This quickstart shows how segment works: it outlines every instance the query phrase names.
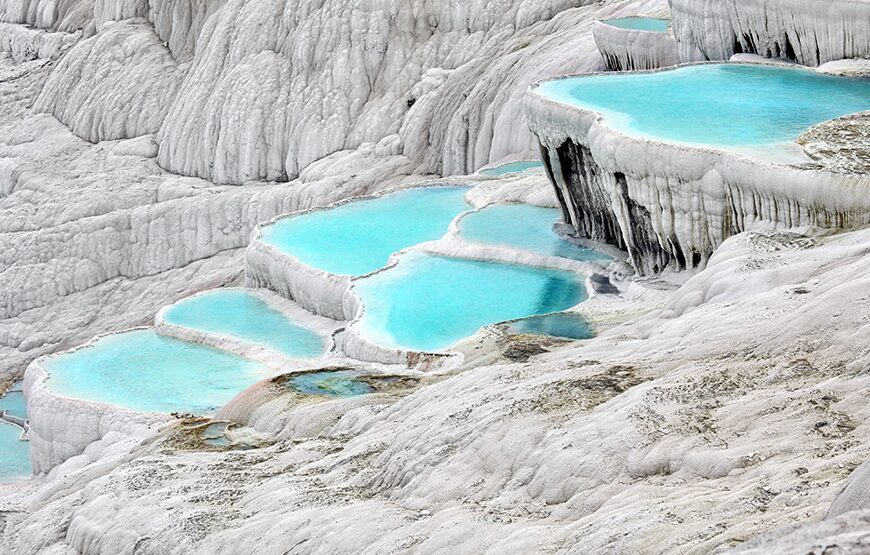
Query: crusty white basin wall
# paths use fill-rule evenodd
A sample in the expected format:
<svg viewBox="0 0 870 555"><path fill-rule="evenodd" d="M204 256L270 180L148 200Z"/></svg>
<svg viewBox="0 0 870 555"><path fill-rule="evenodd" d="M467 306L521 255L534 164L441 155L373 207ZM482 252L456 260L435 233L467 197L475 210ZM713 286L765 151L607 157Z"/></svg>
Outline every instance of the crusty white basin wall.
<svg viewBox="0 0 870 555"><path fill-rule="evenodd" d="M836 59L870 57L870 0L669 0L672 9L673 27L683 61L704 60L726 60L736 53L752 53L768 57L792 59L804 65L816 66Z"/></svg>
<svg viewBox="0 0 870 555"><path fill-rule="evenodd" d="M23 388L27 404L32 465L34 474L45 473L69 458L80 454L90 445L111 433L129 437L146 437L156 432L160 425L172 419L169 415L136 412L114 405L65 397L52 392L47 385L50 375L42 364L46 357L41 357L30 364L25 374ZM79 348L87 348L89 344Z"/></svg>
<svg viewBox="0 0 870 555"><path fill-rule="evenodd" d="M605 22L597 22L593 30L593 35L597 46L609 69L618 71L629 70L645 70L661 68L678 64L680 60L676 42L671 32L655 32L633 29L626 29L610 25Z"/></svg>
<svg viewBox="0 0 870 555"><path fill-rule="evenodd" d="M616 245L627 250L635 268L642 273L656 273L666 268L681 269L703 267L715 248L730 236L748 230L771 228L817 227L834 229L858 227L870 223L870 179L865 175L842 175L773 164L727 151L662 142L625 135L609 129L604 119L596 112L553 101L531 89L526 99L526 117L541 143L547 169L567 219L582 236Z"/></svg>

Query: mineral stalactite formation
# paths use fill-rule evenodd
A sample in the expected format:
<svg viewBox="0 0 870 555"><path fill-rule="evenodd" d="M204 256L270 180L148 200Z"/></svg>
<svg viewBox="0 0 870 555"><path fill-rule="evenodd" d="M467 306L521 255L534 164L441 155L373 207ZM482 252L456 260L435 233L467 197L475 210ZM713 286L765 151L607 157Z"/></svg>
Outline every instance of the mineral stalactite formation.
<svg viewBox="0 0 870 555"><path fill-rule="evenodd" d="M870 58L870 0L669 0L672 12L674 31L683 61L705 60L726 60L735 54L746 53L795 61L803 65L816 66L835 60L854 58Z"/></svg>

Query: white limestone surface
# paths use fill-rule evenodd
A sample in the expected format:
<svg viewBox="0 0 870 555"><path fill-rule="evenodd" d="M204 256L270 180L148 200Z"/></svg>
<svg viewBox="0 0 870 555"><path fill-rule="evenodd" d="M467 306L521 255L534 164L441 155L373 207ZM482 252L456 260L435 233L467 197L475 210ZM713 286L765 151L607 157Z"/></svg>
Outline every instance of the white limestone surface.
<svg viewBox="0 0 870 555"><path fill-rule="evenodd" d="M609 69L619 71L648 70L677 65L681 62L676 42L670 31L664 32L656 32L644 30L619 28L604 21L600 21L594 27L593 34L597 46Z"/></svg>
<svg viewBox="0 0 870 555"><path fill-rule="evenodd" d="M142 19L108 24L95 36L80 42L68 52L53 70L34 106L35 110L51 113L79 136L91 142L131 138L158 132L185 75L185 66L178 64L147 22Z"/></svg>
<svg viewBox="0 0 870 555"><path fill-rule="evenodd" d="M673 28L683 61L714 60L728 60L732 55L740 53L758 54L766 57L792 59L804 65L815 66L840 59L870 57L870 1L861 0L669 0L672 14Z"/></svg>

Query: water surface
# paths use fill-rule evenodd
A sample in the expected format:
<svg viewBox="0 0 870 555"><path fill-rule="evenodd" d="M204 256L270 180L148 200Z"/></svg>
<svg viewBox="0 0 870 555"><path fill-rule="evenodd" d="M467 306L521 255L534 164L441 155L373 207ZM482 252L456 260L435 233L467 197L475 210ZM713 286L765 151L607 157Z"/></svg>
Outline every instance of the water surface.
<svg viewBox="0 0 870 555"><path fill-rule="evenodd" d="M582 278L572 273L517 265L449 258L414 252L404 256L396 267L356 282L355 291L365 302L365 312L359 323L360 330L376 343L386 346L425 351L437 351L447 348L486 325L522 317L564 310L581 302L586 296Z"/></svg>
<svg viewBox="0 0 870 555"><path fill-rule="evenodd" d="M223 351L158 335L152 330L137 330L101 338L92 346L46 359L45 366L51 375L47 384L52 391L64 396L118 405L132 410L145 412L209 414L233 398L237 393L256 382L273 374L267 367Z"/></svg>
<svg viewBox="0 0 870 555"><path fill-rule="evenodd" d="M355 276L366 274L383 267L393 253L422 242L437 240L445 235L453 218L470 207L463 200L467 187L429 187L398 192L377 199L354 202L334 208L283 219L262 229L263 241L296 258L307 265L336 274Z"/></svg>
<svg viewBox="0 0 870 555"><path fill-rule="evenodd" d="M851 113L870 109L870 80L826 75L808 69L748 64L705 64L651 73L620 73L563 79L545 82L537 89L541 94L558 101L598 111L603 114L611 128L631 134L671 141L729 147L764 145L792 142L812 125Z"/></svg>
<svg viewBox="0 0 870 555"><path fill-rule="evenodd" d="M517 334L543 335L576 340L592 338L594 334L585 319L577 314L567 313L556 313L523 319L508 324L508 332Z"/></svg>
<svg viewBox="0 0 870 555"><path fill-rule="evenodd" d="M611 26L629 30L637 30L653 32L666 32L670 26L670 20L666 19L643 17L627 17L623 18L602 20L603 23Z"/></svg>
<svg viewBox="0 0 870 555"><path fill-rule="evenodd" d="M21 387L20 383L12 386L0 399L0 412L5 411L9 414L23 419L27 419L26 402Z"/></svg>
<svg viewBox="0 0 870 555"><path fill-rule="evenodd" d="M217 290L186 299L167 309L165 313L165 320L169 323L192 329L231 336L249 342L264 345L291 357L302 358L314 358L322 354L325 348L323 338L313 331L288 319L280 312L272 308L259 297L243 290Z"/></svg>
<svg viewBox="0 0 870 555"><path fill-rule="evenodd" d="M532 169L539 168L543 168L542 162L538 160L527 160L525 161L516 161L503 164L490 168L481 170L480 173L484 175L497 177L507 175L519 173Z"/></svg>
<svg viewBox="0 0 870 555"><path fill-rule="evenodd" d="M302 393L313 395L321 395L331 397L345 397L371 393L375 390L367 383L358 379L358 375L351 371L325 371L321 372L310 372L293 376L290 380L290 386Z"/></svg>
<svg viewBox="0 0 870 555"><path fill-rule="evenodd" d="M20 440L22 429L13 425L0 420L0 482L6 482L15 481L26 478L32 474L32 470L30 458L30 442Z"/></svg>
<svg viewBox="0 0 870 555"><path fill-rule="evenodd" d="M522 249L548 256L556 256L581 261L610 259L607 255L572 243L561 238L553 230L555 224L561 221L561 213L558 209L540 207L526 204L499 204L489 206L478 212L468 214L460 220L460 237L470 242Z"/></svg>

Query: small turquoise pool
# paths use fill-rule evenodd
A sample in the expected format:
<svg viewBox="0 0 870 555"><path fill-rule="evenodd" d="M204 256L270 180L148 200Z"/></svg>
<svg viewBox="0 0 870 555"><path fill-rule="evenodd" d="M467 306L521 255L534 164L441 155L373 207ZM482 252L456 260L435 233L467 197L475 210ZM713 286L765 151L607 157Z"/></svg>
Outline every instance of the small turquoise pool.
<svg viewBox="0 0 870 555"><path fill-rule="evenodd" d="M587 298L582 278L571 273L517 265L449 258L414 252L403 257L396 267L356 282L355 290L365 304L365 312L359 323L360 329L368 338L384 346L427 351L437 351L447 348L486 325L527 316L565 310Z"/></svg>
<svg viewBox="0 0 870 555"><path fill-rule="evenodd" d="M264 345L290 357L299 358L314 358L320 356L325 348L323 338L313 331L289 320L280 312L270 307L265 301L247 291L235 290L216 290L184 300L166 310L164 314L166 322L191 329L231 336L249 342Z"/></svg>
<svg viewBox="0 0 870 555"><path fill-rule="evenodd" d="M460 235L463 239L471 242L517 248L549 256L557 256L581 261L594 260L605 260L610 258L594 250L581 247L559 237L553 230L555 224L562 220L560 210L523 204L503 204L489 206L478 212L468 214L460 220Z"/></svg>
<svg viewBox="0 0 870 555"><path fill-rule="evenodd" d="M516 161L507 163L494 167L486 169L480 171L481 174L496 177L519 173L529 170L543 167L542 162L533 160L527 160L525 161Z"/></svg>
<svg viewBox="0 0 870 555"><path fill-rule="evenodd" d="M333 397L343 397L367 394L374 392L373 388L365 382L360 380L355 372L349 371L326 371L322 372L311 372L297 375L291 378L289 382L291 386L300 393Z"/></svg>
<svg viewBox="0 0 870 555"><path fill-rule="evenodd" d="M605 24L622 29L655 32L666 32L670 26L670 20L666 19L643 17L627 17L623 18L601 20Z"/></svg>
<svg viewBox="0 0 870 555"><path fill-rule="evenodd" d="M792 142L812 125L848 114L870 109L870 80L826 75L808 69L748 64L705 64L651 73L624 73L571 78L545 82L537 89L539 93L554 100L597 111L603 114L611 128L630 134L672 141L730 147L773 144Z"/></svg>
<svg viewBox="0 0 870 555"><path fill-rule="evenodd" d="M14 425L0 421L0 482L7 482L20 480L29 477L32 473L30 457L30 442L20 440L22 430Z"/></svg>
<svg viewBox="0 0 870 555"><path fill-rule="evenodd" d="M145 412L210 414L248 386L273 374L268 368L243 358L219 350L158 335L152 330L136 330L101 338L92 346L45 359L45 367L51 374L47 385L53 392L64 396L118 405L132 410Z"/></svg>
<svg viewBox="0 0 870 555"><path fill-rule="evenodd" d="M5 411L9 414L23 419L27 419L26 402L20 384L15 384L12 388L5 393L0 399L0 412Z"/></svg>
<svg viewBox="0 0 870 555"><path fill-rule="evenodd" d="M453 218L470 207L463 201L467 187L430 187L403 191L375 199L349 203L335 208L283 219L262 229L263 241L296 258L307 265L336 274L355 276L367 274L384 266L393 253L422 242L437 240L445 235Z"/></svg>
<svg viewBox="0 0 870 555"><path fill-rule="evenodd" d="M585 319L577 314L567 313L556 313L523 319L508 324L508 332L515 334L545 335L554 337L579 340L591 338L594 334Z"/></svg>

